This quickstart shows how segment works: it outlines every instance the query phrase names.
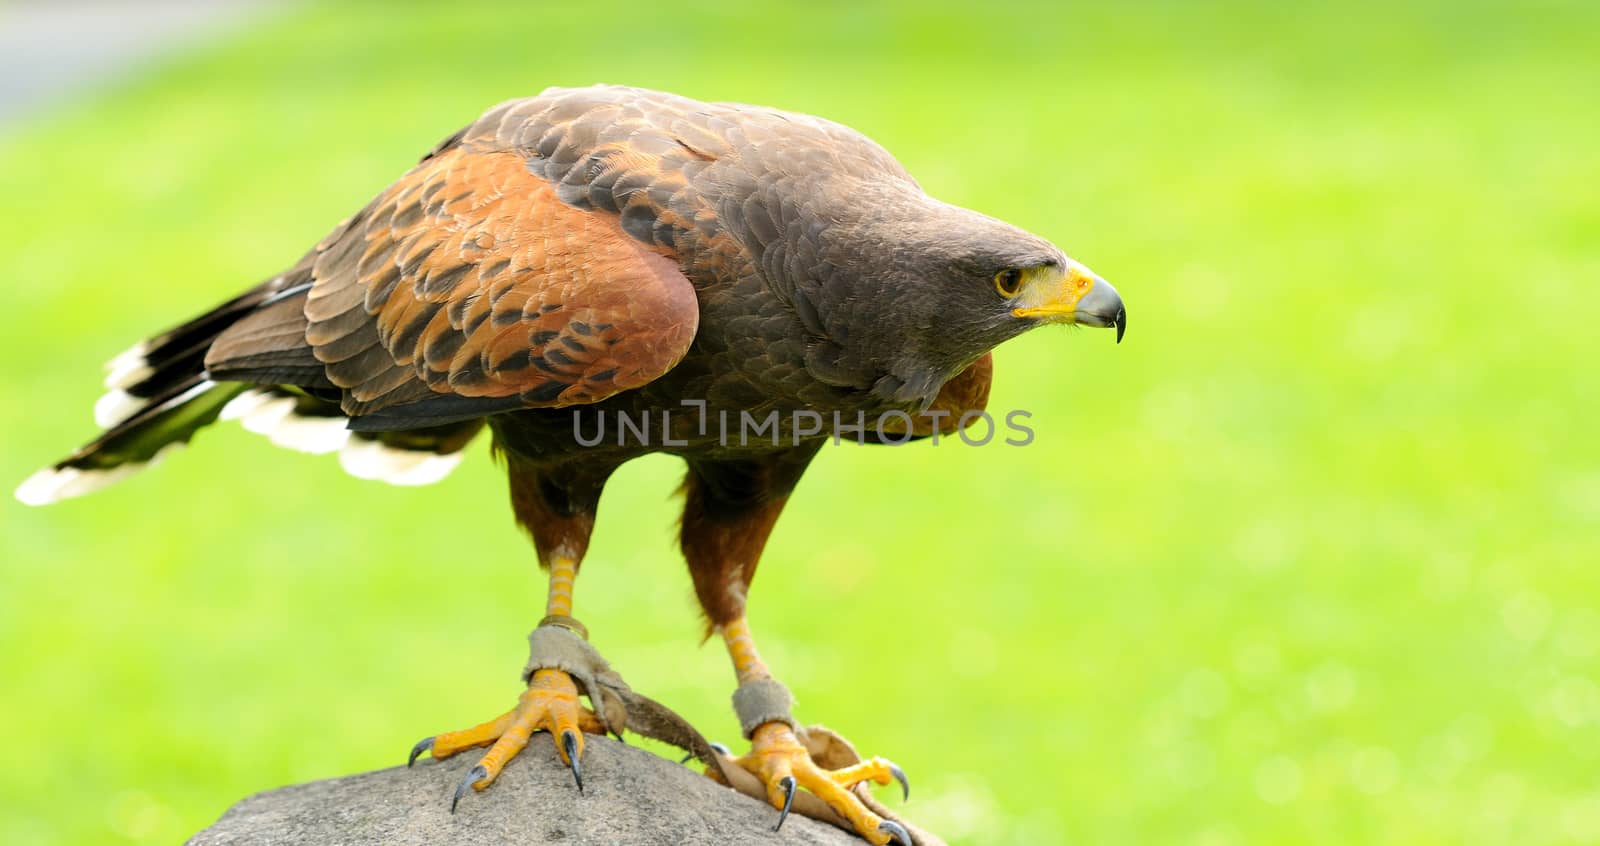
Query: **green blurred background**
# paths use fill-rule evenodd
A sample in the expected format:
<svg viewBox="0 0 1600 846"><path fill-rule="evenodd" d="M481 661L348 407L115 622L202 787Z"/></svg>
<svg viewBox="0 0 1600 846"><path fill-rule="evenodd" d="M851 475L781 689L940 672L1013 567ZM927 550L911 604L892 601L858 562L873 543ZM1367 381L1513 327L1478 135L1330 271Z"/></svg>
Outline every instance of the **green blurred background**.
<svg viewBox="0 0 1600 846"><path fill-rule="evenodd" d="M1600 439L1593 433L1600 406L1600 231L1599 10L1593 3L1420 3L1304 8L1261 2L1041 6L908 5L486 5L459 3L295 6L116 85L36 115L0 143L0 193L6 197L0 476L9 485L90 437L101 363L131 342L282 268L443 136L495 102L555 85L619 82L816 113L857 127L895 152L933 194L1041 232L1120 286L1132 317L1123 346L1104 332L1042 331L999 350L993 406L1034 412L1035 445L826 449L780 522L752 596L751 619L772 664L798 693L801 719L824 721L904 765L918 785L907 814L963 844L1600 843ZM236 801L263 788L397 764L415 739L507 708L544 589L484 445L443 485L410 491L347 479L331 458L292 454L222 425L174 460L107 493L44 510L0 505L0 843L175 843ZM576 607L629 680L724 740L736 740L726 656L700 634L689 582L673 541L679 464L656 458L626 466L609 489Z"/></svg>

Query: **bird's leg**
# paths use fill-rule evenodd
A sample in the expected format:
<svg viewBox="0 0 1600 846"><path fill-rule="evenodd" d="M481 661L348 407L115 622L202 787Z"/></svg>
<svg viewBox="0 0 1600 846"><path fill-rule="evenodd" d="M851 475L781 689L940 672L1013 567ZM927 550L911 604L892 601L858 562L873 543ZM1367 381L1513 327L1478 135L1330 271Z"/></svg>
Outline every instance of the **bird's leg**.
<svg viewBox="0 0 1600 846"><path fill-rule="evenodd" d="M549 731L560 759L571 769L578 791L582 791L581 761L585 732L601 734L610 729L602 702L608 688L626 687L587 641L587 631L572 615L574 583L593 523L593 510L605 475L540 472L512 458L509 463L513 508L520 522L530 531L549 572L544 618L530 636L530 657L523 674L527 687L511 711L466 730L447 732L421 741L411 750L411 763L425 750L435 758L445 758L471 748L490 747L476 765L469 770L454 794L452 810L469 788L482 791L496 779L508 762L526 747L534 731ZM602 713L598 713L579 704L580 689Z"/></svg>
<svg viewBox="0 0 1600 846"><path fill-rule="evenodd" d="M902 826L875 813L854 792L855 785L868 781L884 784L906 780L897 766L878 757L838 770L824 769L813 760L800 727L790 715L791 697L761 659L745 617L745 598L761 552L790 492L815 450L805 449L740 462L692 462L687 482L681 541L702 608L727 647L740 685L733 696L744 736L752 741L751 752L731 762L758 778L769 801L779 812L777 826L783 825L798 788L805 788L846 820L864 838L877 846L897 841L909 846L912 840Z"/></svg>
<svg viewBox="0 0 1600 846"><path fill-rule="evenodd" d="M513 709L495 718L465 730L447 732L419 742L412 750L411 761L426 750L435 758L445 758L470 748L491 747L469 772L455 794L457 803L468 787L481 791L497 778L507 763L525 747L534 731L549 731L561 759L572 769L578 789L582 790L580 761L584 744L583 732L604 733L604 724L594 712L580 705L577 686L569 672L554 668L536 668L528 675L528 686ZM582 629L570 617L576 562L569 558L557 558L552 564L544 627L561 626L571 635L582 637ZM534 641L542 634L536 630Z"/></svg>
<svg viewBox="0 0 1600 846"><path fill-rule="evenodd" d="M796 788L805 788L846 819L862 837L877 845L898 841L909 846L911 838L899 824L876 815L851 790L855 785L870 781L885 786L896 780L908 796L908 780L898 766L879 756L842 769L828 770L818 766L799 737L800 729L789 714L791 699L786 687L775 680L760 657L743 615L717 628L728 649L739 683L733 699L746 735L752 742L751 751L732 762L756 776L766 787L768 800L781 813L777 824L780 828L793 802Z"/></svg>

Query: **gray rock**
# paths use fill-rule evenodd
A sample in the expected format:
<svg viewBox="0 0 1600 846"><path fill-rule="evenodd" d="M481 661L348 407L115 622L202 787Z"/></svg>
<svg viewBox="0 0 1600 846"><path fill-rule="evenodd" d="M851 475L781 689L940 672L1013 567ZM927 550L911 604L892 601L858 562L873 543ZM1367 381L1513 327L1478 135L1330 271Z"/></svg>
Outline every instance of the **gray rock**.
<svg viewBox="0 0 1600 846"><path fill-rule="evenodd" d="M191 838L189 846L234 846L238 844L384 846L524 844L671 844L729 846L733 844L825 844L829 846L860 846L864 841L823 823L792 814L779 834L771 831L778 813L761 802L715 783L696 770L608 738L588 736L582 761L585 791L580 795L545 734L540 734L508 766L491 788L464 796L454 816L448 807L455 788L480 755L471 751L443 761L419 760L413 770L402 767L287 787L251 796L228 810L218 822Z"/></svg>

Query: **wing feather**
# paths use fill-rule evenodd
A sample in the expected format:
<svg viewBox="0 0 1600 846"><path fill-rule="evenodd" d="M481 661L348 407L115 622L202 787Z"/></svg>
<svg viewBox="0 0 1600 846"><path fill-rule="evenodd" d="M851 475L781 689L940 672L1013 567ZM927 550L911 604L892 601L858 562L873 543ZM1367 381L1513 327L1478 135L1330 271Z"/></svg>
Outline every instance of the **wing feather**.
<svg viewBox="0 0 1600 846"><path fill-rule="evenodd" d="M671 257L628 235L617 215L561 203L554 185L529 170L525 158L516 152L455 147L436 153L395 184L323 246L313 265L314 283L305 303L306 337L333 384L345 391L344 410L354 416L402 404L431 416L419 384L435 394L488 398L517 398L524 407L584 404L645 384L669 370L685 355L697 329L699 309L692 286Z"/></svg>

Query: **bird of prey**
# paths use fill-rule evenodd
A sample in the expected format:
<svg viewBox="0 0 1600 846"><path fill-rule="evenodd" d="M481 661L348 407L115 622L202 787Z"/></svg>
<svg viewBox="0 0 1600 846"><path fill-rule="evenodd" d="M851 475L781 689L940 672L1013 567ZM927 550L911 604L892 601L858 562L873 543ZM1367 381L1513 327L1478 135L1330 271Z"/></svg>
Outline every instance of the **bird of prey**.
<svg viewBox="0 0 1600 846"><path fill-rule="evenodd" d="M851 787L904 778L886 758L828 771L811 760L790 710L790 695L762 660L746 618L747 594L764 545L793 488L840 421L889 442L956 432L986 405L994 346L1042 324L1125 328L1125 310L1113 287L1040 236L930 197L886 150L846 126L802 114L617 86L557 89L498 105L447 138L285 271L115 358L96 416L104 434L22 484L17 497L35 505L89 492L156 461L215 420L236 418L283 446L338 454L351 474L405 484L433 482L454 467L467 443L486 427L508 471L512 509L550 576L545 617L532 635L525 690L512 710L478 726L425 739L412 752L442 757L488 745L454 797L488 787L537 730L548 731L581 787L582 733L608 724L602 688L613 678L572 615L573 589L606 480L619 465L644 453L670 452L687 462L680 544L710 631L725 642L738 682L733 701L751 750L732 762L760 779L773 806L786 810L798 786L821 798L871 843L911 842L903 827L865 807ZM771 421L755 438L727 422Z"/></svg>

